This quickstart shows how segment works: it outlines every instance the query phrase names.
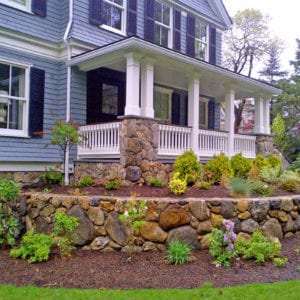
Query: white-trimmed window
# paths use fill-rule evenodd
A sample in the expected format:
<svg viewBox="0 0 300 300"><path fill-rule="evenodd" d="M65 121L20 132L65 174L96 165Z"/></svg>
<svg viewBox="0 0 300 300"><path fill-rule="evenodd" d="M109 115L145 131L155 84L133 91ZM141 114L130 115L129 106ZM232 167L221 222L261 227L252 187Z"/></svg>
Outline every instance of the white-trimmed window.
<svg viewBox="0 0 300 300"><path fill-rule="evenodd" d="M203 22L200 19L196 18L195 23L195 57L206 61L208 60L208 25Z"/></svg>
<svg viewBox="0 0 300 300"><path fill-rule="evenodd" d="M0 61L0 135L23 136L26 134L28 126L28 109L29 93L28 89L29 67Z"/></svg>
<svg viewBox="0 0 300 300"><path fill-rule="evenodd" d="M169 89L164 88L155 86L154 89L154 112L155 118L157 118L161 120L166 122L171 123L171 103L172 95L173 91Z"/></svg>
<svg viewBox="0 0 300 300"><path fill-rule="evenodd" d="M171 28L172 20L172 8L163 2L159 1L155 1L155 43L165 47L172 47L172 26Z"/></svg>
<svg viewBox="0 0 300 300"><path fill-rule="evenodd" d="M5 4L12 7L22 10L29 11L31 10L31 0L0 0L0 3Z"/></svg>
<svg viewBox="0 0 300 300"><path fill-rule="evenodd" d="M209 99L201 97L199 99L199 128L202 129L207 129L208 127L208 105Z"/></svg>
<svg viewBox="0 0 300 300"><path fill-rule="evenodd" d="M126 0L103 0L102 13L102 23L103 21L102 27L110 30L115 32L124 34L125 32L126 16Z"/></svg>

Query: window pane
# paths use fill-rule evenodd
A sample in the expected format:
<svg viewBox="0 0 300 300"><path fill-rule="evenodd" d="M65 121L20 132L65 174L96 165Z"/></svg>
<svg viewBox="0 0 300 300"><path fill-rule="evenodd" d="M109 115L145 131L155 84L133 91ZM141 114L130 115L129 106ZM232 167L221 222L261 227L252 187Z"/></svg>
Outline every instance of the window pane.
<svg viewBox="0 0 300 300"><path fill-rule="evenodd" d="M11 89L11 94L12 96L21 97L25 97L25 70L17 67L12 67L12 75L11 82L12 80Z"/></svg>
<svg viewBox="0 0 300 300"><path fill-rule="evenodd" d="M118 114L118 86L109 85L107 84L103 84L102 89L102 112L105 113L117 116Z"/></svg>
<svg viewBox="0 0 300 300"><path fill-rule="evenodd" d="M104 3L103 8L102 15L102 19L103 23L109 26L111 26L111 5L106 3Z"/></svg>
<svg viewBox="0 0 300 300"><path fill-rule="evenodd" d="M155 91L154 94L154 105L155 117L161 119L161 120L170 121L169 115L170 109L170 104L169 102L170 96L168 93L164 93L159 91Z"/></svg>
<svg viewBox="0 0 300 300"><path fill-rule="evenodd" d="M123 6L123 0L113 0L113 2L121 6Z"/></svg>
<svg viewBox="0 0 300 300"><path fill-rule="evenodd" d="M168 34L169 30L167 28L161 27L161 45L165 47L169 46L168 45Z"/></svg>
<svg viewBox="0 0 300 300"><path fill-rule="evenodd" d="M162 4L156 1L155 4L155 20L159 22L162 22Z"/></svg>
<svg viewBox="0 0 300 300"><path fill-rule="evenodd" d="M0 128L7 128L7 120L8 102L8 98L6 97L7 93L6 91L0 91Z"/></svg>
<svg viewBox="0 0 300 300"><path fill-rule="evenodd" d="M195 57L199 59L205 60L206 56L205 53L206 55L206 45L198 41L195 41Z"/></svg>
<svg viewBox="0 0 300 300"><path fill-rule="evenodd" d="M22 104L24 103L23 101L15 100L10 100L8 118L8 128L11 129L22 130L23 128L23 109L24 105Z"/></svg>
<svg viewBox="0 0 300 300"><path fill-rule="evenodd" d="M112 9L112 15L111 20L112 18L112 22L111 26L114 28L121 30L121 19L122 13L121 9L114 7Z"/></svg>
<svg viewBox="0 0 300 300"><path fill-rule="evenodd" d="M199 106L199 127L201 128L205 128L207 123L206 117L207 119L207 107L206 102L200 101Z"/></svg>
<svg viewBox="0 0 300 300"><path fill-rule="evenodd" d="M0 94L2 90L3 91L6 91L8 95L9 91L9 80L10 66L8 65L0 64Z"/></svg>
<svg viewBox="0 0 300 300"><path fill-rule="evenodd" d="M163 5L163 24L168 25L170 25L170 8L167 6Z"/></svg>
<svg viewBox="0 0 300 300"><path fill-rule="evenodd" d="M11 1L25 6L26 5L26 1L28 0L11 0Z"/></svg>
<svg viewBox="0 0 300 300"><path fill-rule="evenodd" d="M156 44L160 44L160 35L161 37L160 29L161 27L159 25L155 24L155 36L154 40Z"/></svg>

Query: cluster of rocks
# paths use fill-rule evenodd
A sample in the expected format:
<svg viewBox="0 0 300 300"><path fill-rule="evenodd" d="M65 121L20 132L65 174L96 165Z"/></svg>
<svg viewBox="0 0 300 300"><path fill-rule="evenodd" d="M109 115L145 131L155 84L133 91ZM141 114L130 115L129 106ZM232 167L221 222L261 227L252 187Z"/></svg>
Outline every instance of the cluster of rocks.
<svg viewBox="0 0 300 300"><path fill-rule="evenodd" d="M179 200L169 199L146 199L147 209L144 223L138 232L135 232L137 250L146 251L159 249L163 250L170 241L177 239L188 242L195 249L203 249L208 247L208 235L214 227L221 228L223 219L231 219L235 224L235 230L238 235L249 236L253 233L255 229L260 228L266 236L280 237L293 235L300 230L300 196L292 196L290 197L276 197L261 199L183 199ZM39 232L50 233L53 229L53 224L56 211L62 211L79 219L79 225L76 231L76 244L82 246L86 245L85 249L101 250L105 251L114 250L129 251L130 230L119 220L119 216L125 212L130 198L115 198L100 196L71 196L35 193L27 196L27 213L24 218L27 230L33 227Z"/></svg>

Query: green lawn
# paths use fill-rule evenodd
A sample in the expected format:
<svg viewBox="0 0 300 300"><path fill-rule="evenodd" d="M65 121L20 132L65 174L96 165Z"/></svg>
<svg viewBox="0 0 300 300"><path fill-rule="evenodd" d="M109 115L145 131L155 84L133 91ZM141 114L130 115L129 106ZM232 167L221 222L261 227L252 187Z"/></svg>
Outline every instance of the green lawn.
<svg viewBox="0 0 300 300"><path fill-rule="evenodd" d="M26 287L18 288L6 285L0 285L0 300L20 299L25 300L40 300L49 299L70 300L85 299L92 300L97 299L106 300L121 300L119 299L142 300L152 299L159 300L174 300L178 299L182 300L189 299L201 300L206 299L239 299L243 300L247 299L264 300L275 299L286 300L300 299L300 280L292 280L294 281L281 282L270 284L254 284L234 287L222 288L215 288L205 287L197 289L185 290L177 290L173 289L165 290L129 290L125 291L115 290L91 290L67 289L61 288L57 289L51 288L46 288Z"/></svg>

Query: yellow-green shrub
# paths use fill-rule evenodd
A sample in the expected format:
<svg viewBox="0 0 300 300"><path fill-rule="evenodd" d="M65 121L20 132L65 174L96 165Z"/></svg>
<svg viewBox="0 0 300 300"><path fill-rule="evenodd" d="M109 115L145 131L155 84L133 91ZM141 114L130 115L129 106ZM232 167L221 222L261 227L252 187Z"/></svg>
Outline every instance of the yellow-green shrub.
<svg viewBox="0 0 300 300"><path fill-rule="evenodd" d="M231 178L233 175L233 171L231 167L231 163L229 158L223 153L213 157L213 159L208 162L205 166L205 170L207 171L211 171L212 172L212 176L211 181L214 183L218 183L221 181L222 175L228 177L226 178Z"/></svg>
<svg viewBox="0 0 300 300"><path fill-rule="evenodd" d="M192 150L185 152L181 155L177 157L173 165L174 172L179 172L179 178L182 180L186 180L187 184L189 185L194 183L201 177L201 173L202 165L198 162L198 158Z"/></svg>
<svg viewBox="0 0 300 300"><path fill-rule="evenodd" d="M186 191L187 185L186 181L181 179L180 178L180 174L179 172L175 172L171 180L168 185L170 190L173 194L178 195L182 194Z"/></svg>
<svg viewBox="0 0 300 300"><path fill-rule="evenodd" d="M231 157L231 167L234 173L234 176L240 178L247 178L250 170L251 170L252 164L251 160L242 156L242 153L239 153Z"/></svg>

